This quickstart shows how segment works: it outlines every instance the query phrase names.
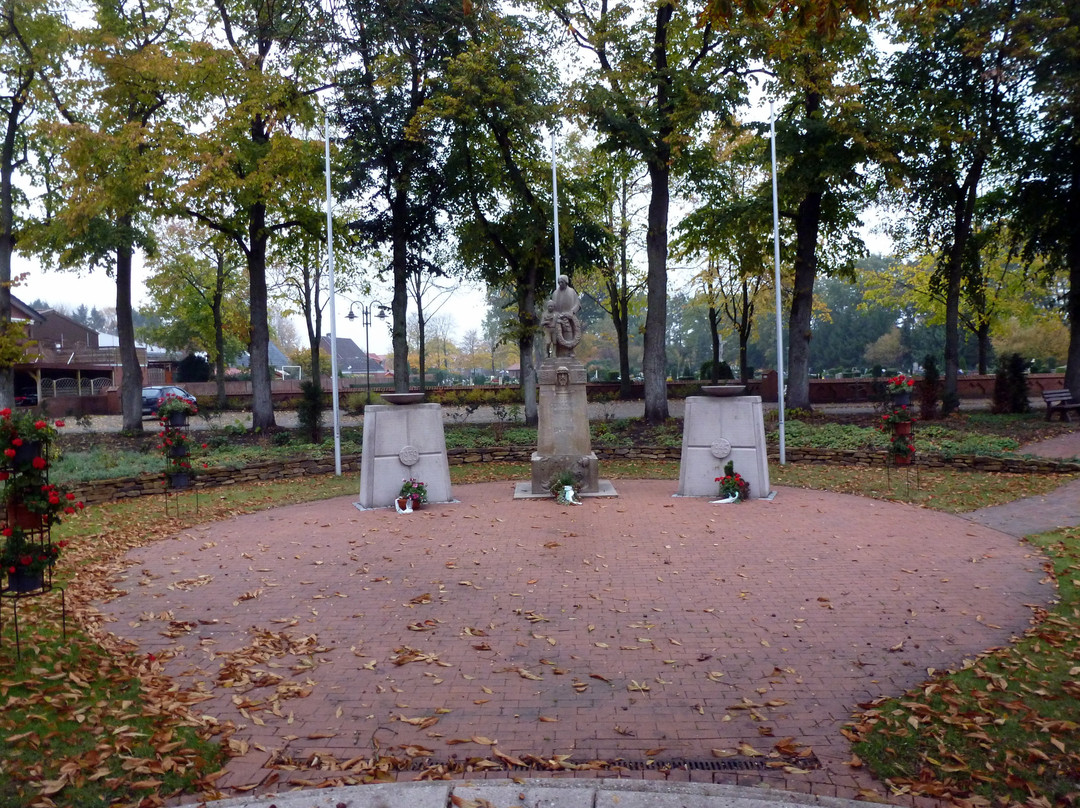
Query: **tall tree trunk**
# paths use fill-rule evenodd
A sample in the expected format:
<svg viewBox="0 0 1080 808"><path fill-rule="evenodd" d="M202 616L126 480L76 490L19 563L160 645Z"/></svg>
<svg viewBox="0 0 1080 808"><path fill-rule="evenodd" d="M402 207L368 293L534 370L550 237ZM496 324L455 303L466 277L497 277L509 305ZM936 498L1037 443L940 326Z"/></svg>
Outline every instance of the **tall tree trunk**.
<svg viewBox="0 0 1080 808"><path fill-rule="evenodd" d="M1065 377L1065 387L1071 391L1074 400L1080 400L1080 228L1074 226L1070 229L1066 251L1066 259L1069 276L1069 291L1067 297L1067 314L1070 336ZM1080 139L1077 125L1074 120L1072 147L1071 151L1072 163L1071 186L1069 190L1068 207L1073 211L1072 218L1074 223L1080 219Z"/></svg>
<svg viewBox="0 0 1080 808"><path fill-rule="evenodd" d="M391 258L393 277L393 296L391 305L392 327L392 346L394 357L394 392L408 392L410 385L407 332L406 326L409 272L408 259L408 236L406 232L408 208L408 197L404 182L399 182L396 187L392 186L388 193L391 210Z"/></svg>
<svg viewBox="0 0 1080 808"><path fill-rule="evenodd" d="M628 322L628 302L626 288L627 269L624 261L621 273L622 280L621 289L619 280L613 276L606 281L608 297L611 302L611 318L616 334L616 339L620 372L620 398L625 400L631 397L631 389L629 355Z"/></svg>
<svg viewBox="0 0 1080 808"><path fill-rule="evenodd" d="M717 384L719 380L720 343L719 332L719 312L715 306L710 303L708 310L709 333L710 337L711 355L711 367L710 380L713 385Z"/></svg>
<svg viewBox="0 0 1080 808"><path fill-rule="evenodd" d="M944 383L942 395L942 415L947 415L959 409L958 385L960 336L959 331L959 309L963 271L963 261L971 231L978 188L985 159L984 155L977 155L962 186L956 189L956 199L953 210L954 216L952 238L944 271L946 284L945 307Z"/></svg>
<svg viewBox="0 0 1080 808"><path fill-rule="evenodd" d="M13 176L15 165L15 148L21 114L24 106L29 81L14 89L7 112L3 143L0 147L0 338L6 337L9 333L11 318L11 276L12 256L15 244L13 206ZM14 407L14 367L0 367L0 408Z"/></svg>
<svg viewBox="0 0 1080 808"><path fill-rule="evenodd" d="M666 0L657 7L653 36L652 66L655 73L656 112L661 121L653 147L655 152L646 160L651 186L646 235L647 271L647 306L643 362L645 403L644 420L650 424L660 424L668 418L666 370L667 287L668 223L670 191L671 144L667 137L675 131L671 119L674 106L668 60L668 34L675 6L671 0Z"/></svg>
<svg viewBox="0 0 1080 808"><path fill-rule="evenodd" d="M11 275L12 255L14 247L12 197L12 171L9 146L6 140L4 144L3 164L0 168L0 339L5 338L10 333L11 313ZM10 366L0 366L0 408L10 408L14 406L14 368Z"/></svg>
<svg viewBox="0 0 1080 808"><path fill-rule="evenodd" d="M950 252L946 268L944 365L944 383L942 397L942 414L947 415L959 408L957 388L959 365L959 319L958 314L960 294L960 271L961 259L955 248L957 235L954 231L954 245Z"/></svg>
<svg viewBox="0 0 1080 808"><path fill-rule="evenodd" d="M989 319L981 316L977 331L978 373L985 376L988 372L988 364L991 345L990 324Z"/></svg>
<svg viewBox="0 0 1080 808"><path fill-rule="evenodd" d="M643 365L645 402L644 419L649 424L661 424L669 417L666 375L667 275L669 191L670 173L667 160L650 160L648 165L651 185L646 243L648 269L647 278L647 308L644 339Z"/></svg>
<svg viewBox="0 0 1080 808"><path fill-rule="evenodd" d="M216 253L217 266L214 293L212 299L212 311L214 331L215 353L215 359L214 368L217 406L219 410L224 409L226 402L225 379L225 345L223 315L225 264L224 254L219 249Z"/></svg>
<svg viewBox="0 0 1080 808"><path fill-rule="evenodd" d="M537 381L534 346L539 324L536 312L536 306L538 275L538 263L529 259L524 275L524 282L518 290L518 303L521 332L518 340L521 389L523 397L524 420L526 426L535 427L538 423Z"/></svg>
<svg viewBox="0 0 1080 808"><path fill-rule="evenodd" d="M135 343L132 308L131 284L132 280L132 259L133 249L130 242L131 216L121 216L117 224L123 235L123 244L117 248L115 271L116 293L116 318L122 372L121 391L122 427L124 432L142 432L142 394L143 378Z"/></svg>
<svg viewBox="0 0 1080 808"><path fill-rule="evenodd" d="M809 391L809 367L813 290L816 277L816 250L821 214L821 191L810 191L800 202L796 215L796 246L794 275L789 322L789 341L788 374L785 401L792 408L811 410ZM782 386L785 380L781 379L777 382Z"/></svg>
<svg viewBox="0 0 1080 808"><path fill-rule="evenodd" d="M321 339L310 341L310 355L311 361L309 369L312 380L321 385Z"/></svg>
<svg viewBox="0 0 1080 808"><path fill-rule="evenodd" d="M822 167L819 163L814 169L811 184L796 210L796 241L793 288L789 320L789 350L785 400L790 407L810 410L809 375L813 291L817 268L817 243L820 226L822 190L819 184ZM811 89L806 91L805 103L805 120L809 125L821 109L821 95ZM786 381L778 378L778 383L783 390Z"/></svg>
<svg viewBox="0 0 1080 808"><path fill-rule="evenodd" d="M620 182L618 200L619 224L619 243L618 268L609 282L608 291L612 306L612 318L616 334L620 373L620 399L629 400L632 395L629 355L629 304L630 300L629 281L629 214L628 210L629 190L628 181L624 171ZM613 231L615 222L611 222Z"/></svg>
<svg viewBox="0 0 1080 808"><path fill-rule="evenodd" d="M419 388L422 392L426 390L426 331L421 299L420 298L420 289L418 283L416 299L418 326L418 358Z"/></svg>
<svg viewBox="0 0 1080 808"><path fill-rule="evenodd" d="M248 253L250 323L251 332L249 349L252 391L252 428L258 430L272 429L276 425L273 411L269 347L268 297L266 271L267 234L265 230L266 208L265 203L257 202L250 208L249 235L250 249Z"/></svg>
<svg viewBox="0 0 1080 808"><path fill-rule="evenodd" d="M743 314L737 326L739 341L739 354L740 380L744 383L748 382L750 377L747 353L749 340L751 335L754 311L755 306L750 297L748 282L744 277L741 284L742 302L742 310Z"/></svg>

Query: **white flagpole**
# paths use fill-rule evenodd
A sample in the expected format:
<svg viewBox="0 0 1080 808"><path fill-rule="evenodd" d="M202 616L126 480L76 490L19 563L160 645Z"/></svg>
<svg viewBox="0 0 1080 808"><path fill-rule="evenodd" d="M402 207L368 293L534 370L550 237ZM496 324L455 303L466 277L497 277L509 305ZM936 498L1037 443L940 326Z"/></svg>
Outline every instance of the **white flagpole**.
<svg viewBox="0 0 1080 808"><path fill-rule="evenodd" d="M779 425L779 462L782 466L786 463L785 450L785 394L781 297L780 249L776 157L775 115L772 101L770 101L770 127L774 232L774 262L775 284L776 327L778 397Z"/></svg>
<svg viewBox="0 0 1080 808"><path fill-rule="evenodd" d="M556 289L558 285L558 280L561 273L560 262L560 254L558 208L557 171L555 136L554 128L550 132L552 173L554 224L554 255L555 277L555 285Z"/></svg>
<svg viewBox="0 0 1080 808"><path fill-rule="evenodd" d="M329 302L332 391L332 407L335 471L336 476L342 475L341 456L338 366L336 346L336 309L335 305L336 289L334 269L331 182L329 116L328 109L325 114L325 171L326 193L327 243L327 256L329 291Z"/></svg>

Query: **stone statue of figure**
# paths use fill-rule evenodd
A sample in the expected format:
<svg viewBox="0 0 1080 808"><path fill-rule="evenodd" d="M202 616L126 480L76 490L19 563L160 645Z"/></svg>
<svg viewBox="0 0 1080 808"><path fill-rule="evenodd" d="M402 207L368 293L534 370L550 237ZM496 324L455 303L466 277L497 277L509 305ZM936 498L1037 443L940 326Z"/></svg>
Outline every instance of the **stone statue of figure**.
<svg viewBox="0 0 1080 808"><path fill-rule="evenodd" d="M554 309L554 302L549 300L546 305L546 309L544 314L541 319L541 326L544 332L544 356L551 356L555 348L555 333L558 323L558 318Z"/></svg>
<svg viewBox="0 0 1080 808"><path fill-rule="evenodd" d="M580 301L577 293L569 284L569 276L559 275L557 288L548 302L541 324L545 331L545 345L550 356L550 347L554 346L556 356L574 356L574 349L581 341L581 324L577 314L580 309Z"/></svg>

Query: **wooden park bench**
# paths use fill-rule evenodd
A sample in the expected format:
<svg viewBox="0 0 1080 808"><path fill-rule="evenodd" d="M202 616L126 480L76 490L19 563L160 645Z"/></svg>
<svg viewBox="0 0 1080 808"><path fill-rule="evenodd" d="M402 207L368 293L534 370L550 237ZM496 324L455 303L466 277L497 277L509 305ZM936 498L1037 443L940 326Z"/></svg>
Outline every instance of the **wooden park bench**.
<svg viewBox="0 0 1080 808"><path fill-rule="evenodd" d="M1054 413L1060 413L1061 421L1070 420L1070 411L1080 409L1080 403L1073 400L1071 392L1067 389L1043 391L1042 396L1047 406L1046 420L1050 421Z"/></svg>

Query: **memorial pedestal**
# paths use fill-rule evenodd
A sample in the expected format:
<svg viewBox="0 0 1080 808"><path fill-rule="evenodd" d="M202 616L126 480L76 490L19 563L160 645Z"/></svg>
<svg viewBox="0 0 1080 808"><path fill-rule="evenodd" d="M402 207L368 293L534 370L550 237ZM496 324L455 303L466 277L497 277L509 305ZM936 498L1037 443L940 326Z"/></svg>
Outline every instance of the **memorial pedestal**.
<svg viewBox="0 0 1080 808"><path fill-rule="evenodd" d="M365 410L363 434L359 508L393 507L404 479L412 478L426 483L429 503L453 502L441 408L436 402L393 405L370 405Z"/></svg>
<svg viewBox="0 0 1080 808"><path fill-rule="evenodd" d="M616 496L615 491L609 482L599 479L598 459L591 448L586 390L586 372L584 366L571 355L545 358L539 369L538 428L537 448L532 457L530 484L518 484L515 494L516 498L550 496L550 485L562 471L569 471L577 481L576 490L583 496Z"/></svg>
<svg viewBox="0 0 1080 808"><path fill-rule="evenodd" d="M717 498L718 494L716 478L724 476L724 465L733 461L735 470L750 484L750 499L766 498L771 494L767 458L761 396L720 397L707 395L686 398L678 496Z"/></svg>

